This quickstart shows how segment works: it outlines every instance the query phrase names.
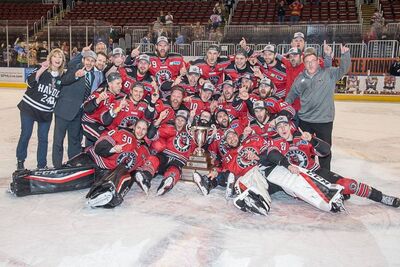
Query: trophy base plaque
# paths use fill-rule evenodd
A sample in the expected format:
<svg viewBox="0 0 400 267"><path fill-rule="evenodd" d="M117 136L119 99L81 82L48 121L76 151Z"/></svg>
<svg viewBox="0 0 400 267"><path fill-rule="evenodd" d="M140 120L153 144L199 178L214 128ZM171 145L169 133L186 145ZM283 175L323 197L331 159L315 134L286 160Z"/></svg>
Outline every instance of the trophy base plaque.
<svg viewBox="0 0 400 267"><path fill-rule="evenodd" d="M181 180L185 181L189 181L193 182L193 173L196 171L201 174L204 175L209 173L210 165L210 158L207 152L206 152L204 156L198 156L194 155L190 156L190 157L186 165L186 166L183 167Z"/></svg>

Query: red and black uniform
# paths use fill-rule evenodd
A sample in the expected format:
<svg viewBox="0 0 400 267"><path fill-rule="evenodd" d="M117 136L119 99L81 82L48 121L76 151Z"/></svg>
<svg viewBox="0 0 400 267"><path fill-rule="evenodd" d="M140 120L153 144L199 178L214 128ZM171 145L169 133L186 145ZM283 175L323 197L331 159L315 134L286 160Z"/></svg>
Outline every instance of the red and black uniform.
<svg viewBox="0 0 400 267"><path fill-rule="evenodd" d="M186 63L181 55L176 53L168 53L165 58L161 58L155 53L145 53L150 56L150 68L149 70L151 75L155 77L157 83L160 87L165 81L175 80L178 75L180 75L180 71L182 67L186 67Z"/></svg>
<svg viewBox="0 0 400 267"><path fill-rule="evenodd" d="M258 160L250 160L248 157L248 153L253 153L259 155L268 148L269 142L264 138L260 136L256 135L252 135L246 139L236 148L229 149L227 154L223 158L221 171L228 171L232 173L237 177L242 176L248 172L253 167L258 164Z"/></svg>
<svg viewBox="0 0 400 267"><path fill-rule="evenodd" d="M112 112L113 108L120 104L118 100L117 100L116 96L106 89L101 88L92 93L83 105L83 109L84 113L82 117L82 126L83 132L86 138L92 142L95 142L109 125L113 122L114 117L117 115ZM97 105L96 100L103 91L107 92L108 98L102 101Z"/></svg>
<svg viewBox="0 0 400 267"><path fill-rule="evenodd" d="M179 82L179 86L185 89L185 94L188 96L194 95L194 94L198 93L201 88L201 87L198 82L195 86L192 86L190 85L187 77L185 76L183 76L180 83ZM170 93L172 87L173 81L167 81L162 84L161 88L160 88L163 93L165 97L167 97L171 94Z"/></svg>
<svg viewBox="0 0 400 267"><path fill-rule="evenodd" d="M284 99L287 94L286 91L286 84L287 80L286 67L280 60L276 59L276 65L272 67L268 66L265 60L262 56L258 56L256 65L260 66L260 68L261 72L265 75L272 81L276 88L275 96L279 98Z"/></svg>
<svg viewBox="0 0 400 267"><path fill-rule="evenodd" d="M224 76L225 74L224 80L231 80L235 83L238 82L239 79L246 74L251 75L249 76L253 77L253 83L255 87L257 83L257 77L254 77L254 73L249 62L246 62L246 64L245 68L241 69L238 69L235 63L236 62L233 62L227 66L224 71Z"/></svg>
<svg viewBox="0 0 400 267"><path fill-rule="evenodd" d="M234 96L232 101L230 102L225 101L221 103L218 103L217 109L225 109L228 113L230 119L238 118L247 117L248 110L246 102L243 101L236 96Z"/></svg>
<svg viewBox="0 0 400 267"><path fill-rule="evenodd" d="M123 67L119 67L118 69L119 74L120 73L122 80L122 87L121 91L126 94L130 96L130 91L132 87L136 82L140 82L143 83L144 87L144 99L147 95L151 95L154 91L154 89L152 85L151 86L152 80L150 72L146 72L146 74L144 75L139 74L136 66L127 66Z"/></svg>
<svg viewBox="0 0 400 267"><path fill-rule="evenodd" d="M275 127L271 126L270 121L271 123L272 118L270 117L268 117L267 121L266 121L262 123L255 119L250 122L250 129L251 127L255 134L262 136L265 138L270 138L276 135L276 132Z"/></svg>
<svg viewBox="0 0 400 267"><path fill-rule="evenodd" d="M214 66L210 66L205 59L198 59L189 63L192 65L194 65L199 67L201 71L201 76L199 77L205 80L208 80L216 87L223 82L224 70L231 62L231 59L227 57L222 57L222 56L217 59L217 60L216 64Z"/></svg>
<svg viewBox="0 0 400 267"><path fill-rule="evenodd" d="M175 113L179 110L184 110L188 111L188 108L182 103L176 110L172 108L169 101L163 101L159 99L158 99L156 103L152 104L150 100L146 110L145 111L145 116L146 120L151 121L152 121L158 118L160 113L164 110L167 109L169 110L168 116L160 123L166 123L168 122L173 123L173 122L175 118Z"/></svg>
<svg viewBox="0 0 400 267"><path fill-rule="evenodd" d="M182 167L185 166L189 158L197 146L189 133L184 129L179 132L173 124L164 123L157 129L152 124L149 129L149 136L153 142L151 146L152 150L156 152L160 162L159 174L164 174L164 177L172 176L175 184L180 179L181 175Z"/></svg>
<svg viewBox="0 0 400 267"><path fill-rule="evenodd" d="M267 97L266 99L262 99L258 94L250 94L249 98L250 99L246 101L249 111L250 115L254 117L254 113L252 104L256 101L263 100L267 109L268 113L273 117L279 116L281 115L285 116L289 118L293 118L295 116L296 112L294 108L288 103L282 99L275 96L275 95Z"/></svg>
<svg viewBox="0 0 400 267"><path fill-rule="evenodd" d="M217 132L213 137L213 138L209 140L210 142L208 146L208 153L209 151L211 157L217 161L213 164L216 165L220 165L220 162L222 158L222 156L226 154L228 150L224 137L225 132L230 129L234 129L240 136L242 134L247 125L246 117L245 119L241 118L241 120L237 119L234 119L230 122L228 127L226 128L218 127Z"/></svg>
<svg viewBox="0 0 400 267"><path fill-rule="evenodd" d="M145 119L144 113L147 107L147 103L141 100L138 104L134 104L133 100L129 100L127 101L128 105L119 112L112 122L107 128L110 130L114 129L118 127L126 128L130 126L135 124L139 119Z"/></svg>
<svg viewBox="0 0 400 267"><path fill-rule="evenodd" d="M184 102L184 104L188 110L192 110L196 109L196 114L194 115L198 115L204 110L210 110L210 106L211 104L209 101L204 103L198 94L196 94L188 101L190 102Z"/></svg>
<svg viewBox="0 0 400 267"><path fill-rule="evenodd" d="M88 149L88 153L91 155L98 166L103 169L107 169L114 170L120 163L124 163L129 172L136 170L140 167L150 165L145 163L151 161L152 169L154 170L158 168L158 161L156 157L152 157L150 154L149 148L143 140L137 140L135 136L131 131L124 129L115 129L103 134L94 145ZM117 145L124 145L121 153L112 152L112 148Z"/></svg>

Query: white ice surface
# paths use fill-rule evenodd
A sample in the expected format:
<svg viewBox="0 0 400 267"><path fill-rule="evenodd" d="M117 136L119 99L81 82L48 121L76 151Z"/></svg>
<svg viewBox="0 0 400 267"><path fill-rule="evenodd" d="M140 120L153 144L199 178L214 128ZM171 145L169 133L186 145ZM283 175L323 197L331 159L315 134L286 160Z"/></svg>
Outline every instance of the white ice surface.
<svg viewBox="0 0 400 267"><path fill-rule="evenodd" d="M241 212L224 200L224 191L216 189L207 197L202 196L194 184L182 182L164 197L156 197L155 193L159 180L154 181L148 198L135 185L121 206L111 210L86 208L84 198L86 190L72 192L16 198L6 192L15 164L15 150L19 135L19 112L16 106L24 91L1 89L0 96L2 106L0 110L0 194L0 266L209 266L400 266L400 209L396 209L353 196L346 204L347 213L333 214L321 212L304 203L280 193L273 195L272 209L268 217L254 216ZM337 116L335 121L333 155L333 170L343 175L364 181L389 194L400 194L400 141L400 104L336 102ZM26 166L33 169L36 164L36 136L34 132L30 145Z"/></svg>

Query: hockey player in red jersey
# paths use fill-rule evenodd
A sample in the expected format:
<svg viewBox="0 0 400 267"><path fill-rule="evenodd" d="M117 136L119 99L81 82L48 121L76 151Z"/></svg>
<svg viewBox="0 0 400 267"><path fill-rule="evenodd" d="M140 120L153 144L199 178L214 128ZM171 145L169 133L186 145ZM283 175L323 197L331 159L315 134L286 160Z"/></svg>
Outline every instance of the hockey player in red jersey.
<svg viewBox="0 0 400 267"><path fill-rule="evenodd" d="M215 86L219 85L223 82L223 78L224 70L232 61L227 57L219 55L221 51L219 46L215 44L211 44L208 48L204 59L198 59L189 63L192 65L198 66L201 70L201 78L203 81L208 80Z"/></svg>
<svg viewBox="0 0 400 267"><path fill-rule="evenodd" d="M271 165L285 166L291 173L299 174L299 167L309 170L317 174L332 183L338 184L344 187L343 194L348 195L354 194L358 196L368 198L374 201L382 203L389 206L400 207L400 198L389 196L384 194L380 191L366 184L357 181L351 178L347 178L326 169L321 168L315 160L316 156L322 157L327 156L330 152L330 148L329 144L317 138L306 132L301 132L294 130L289 123L287 117L281 116L276 119L276 130L279 136L273 140L264 159L260 160L261 164L266 166Z"/></svg>
<svg viewBox="0 0 400 267"><path fill-rule="evenodd" d="M148 131L148 123L143 120L138 120L134 126L133 131L129 129L115 129L103 134L99 139L94 146L89 149L87 153L91 156L99 167L103 169L113 170L105 175L94 184L87 195L88 203L91 207L101 207L112 208L122 203L123 198L130 189L135 180L135 171L147 172L153 175L158 168L159 162L157 157L151 156L148 146L144 140ZM143 188L141 181L137 183Z"/></svg>
<svg viewBox="0 0 400 267"><path fill-rule="evenodd" d="M247 61L248 57L247 52L243 48L239 48L236 52L234 59L234 62L230 63L224 70L224 79L227 80L231 80L235 83L238 82L241 77L246 74L249 74L254 77L252 68L251 64Z"/></svg>
<svg viewBox="0 0 400 267"><path fill-rule="evenodd" d="M213 85L209 82L205 82L200 90L199 94L193 95L194 96L189 96L184 98L184 103L188 110L196 110L196 111L195 115L199 115L203 110L211 110L211 112L213 112L217 106L217 102L213 100L213 105L211 101L210 101L215 89Z"/></svg>
<svg viewBox="0 0 400 267"><path fill-rule="evenodd" d="M197 66L190 66L188 72L184 75L180 75L174 80L164 82L161 87L161 91L163 91L167 96L168 97L172 87L176 86L174 85L178 85L181 87L185 89L185 91L186 95L190 96L195 94L198 93L201 86L199 83L200 76L201 72L199 67Z"/></svg>
<svg viewBox="0 0 400 267"><path fill-rule="evenodd" d="M265 102L260 100L253 103L253 107L252 107L254 114L255 119L253 119L250 123L249 127L253 130L255 134L262 136L266 138L276 135L275 127L273 118L271 117Z"/></svg>
<svg viewBox="0 0 400 267"><path fill-rule="evenodd" d="M84 134L88 141L87 144L92 144L98 139L100 135L113 121L120 111L126 107L127 105L125 98L120 101L118 100L118 96L121 90L121 77L118 72L112 72L107 77L107 82L108 86L105 88L100 88L93 93L86 101L83 105L84 113L82 117L82 126Z"/></svg>
<svg viewBox="0 0 400 267"><path fill-rule="evenodd" d="M159 99L159 95L156 93L152 95L147 107L145 111L145 118L150 121L157 119L162 111L168 110L168 117L167 115L161 123L168 122L174 122L176 112L180 110L188 111L188 108L184 105L183 100L185 96L185 89L178 85L171 88L171 94L168 100L163 100Z"/></svg>
<svg viewBox="0 0 400 267"><path fill-rule="evenodd" d="M277 53L275 45L266 45L262 51L262 55L257 57L256 66L259 66L262 73L268 77L274 84L276 88L275 96L282 99L286 96L286 67L281 61L277 59L276 55Z"/></svg>
<svg viewBox="0 0 400 267"><path fill-rule="evenodd" d="M227 80L223 82L222 87L222 94L218 101L218 107L219 109L223 109L227 111L231 119L236 118L247 117L247 108L246 103L245 103L238 98L237 95L233 82L231 80Z"/></svg>
<svg viewBox="0 0 400 267"><path fill-rule="evenodd" d="M187 125L189 118L189 112L184 110L178 110L173 124L166 123L162 124L161 123L168 114L168 110L166 110L160 113L160 117L150 126L149 137L152 141L152 149L157 152L157 156L160 161L160 168L157 173L164 175L164 177L157 190L157 195L163 195L172 189L173 187L180 179L182 171L182 167L185 166L188 159L195 149L196 145L187 129ZM146 181L150 181L152 177L146 177Z"/></svg>
<svg viewBox="0 0 400 267"><path fill-rule="evenodd" d="M136 82L132 87L130 92L129 97L126 101L127 102L126 106L121 109L121 110L113 120L111 124L108 127L109 131L118 127L126 128L130 125L135 125L136 121L141 120L139 119L144 119L144 113L147 107L147 103L143 100L145 89L144 90L145 85L140 82Z"/></svg>

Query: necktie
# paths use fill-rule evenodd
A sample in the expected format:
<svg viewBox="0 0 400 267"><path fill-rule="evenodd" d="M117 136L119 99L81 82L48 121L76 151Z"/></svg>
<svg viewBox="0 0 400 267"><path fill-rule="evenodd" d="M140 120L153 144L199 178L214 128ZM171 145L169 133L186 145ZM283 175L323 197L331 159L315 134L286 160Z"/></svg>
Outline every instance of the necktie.
<svg viewBox="0 0 400 267"><path fill-rule="evenodd" d="M84 100L85 102L90 95L91 93L91 79L90 72L86 72L85 77L85 87Z"/></svg>

